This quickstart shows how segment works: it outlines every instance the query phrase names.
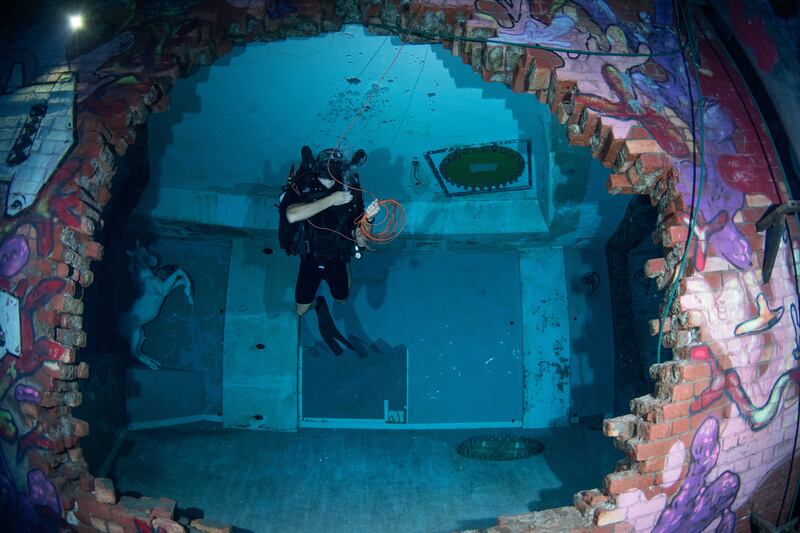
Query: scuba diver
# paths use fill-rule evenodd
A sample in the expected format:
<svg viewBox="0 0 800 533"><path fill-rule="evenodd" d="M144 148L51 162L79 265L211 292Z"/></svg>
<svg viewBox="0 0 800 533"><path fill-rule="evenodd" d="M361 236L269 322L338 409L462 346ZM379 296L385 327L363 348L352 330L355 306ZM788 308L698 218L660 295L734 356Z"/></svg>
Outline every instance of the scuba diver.
<svg viewBox="0 0 800 533"><path fill-rule="evenodd" d="M358 222L365 217L370 222L379 210L377 199L365 210L358 175L354 170L366 161L365 150L358 150L348 163L340 151L333 149L322 150L315 159L310 148L305 146L301 149L302 161L296 172L292 169L279 205L279 242L288 255L299 255L300 263L295 291L296 312L300 317L312 309L316 310L319 329L324 341L337 356L344 352L338 341L350 349L355 350L351 343L337 330L324 297L315 295L322 281L327 283L331 294L337 303L344 304L348 298L350 286L350 261L353 256L360 258L360 249L367 247Z"/></svg>

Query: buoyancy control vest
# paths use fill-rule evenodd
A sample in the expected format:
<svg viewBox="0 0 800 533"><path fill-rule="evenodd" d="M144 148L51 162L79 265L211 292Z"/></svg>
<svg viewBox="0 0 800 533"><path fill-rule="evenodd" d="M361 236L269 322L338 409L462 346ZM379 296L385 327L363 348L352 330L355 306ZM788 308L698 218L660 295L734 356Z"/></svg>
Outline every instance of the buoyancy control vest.
<svg viewBox="0 0 800 533"><path fill-rule="evenodd" d="M279 206L279 224L278 235L280 247L289 255L313 256L319 259L337 259L349 261L354 248L351 235L355 226L355 220L363 211L363 201L360 193L352 191L354 198L352 202L339 206L332 206L309 219L293 223L289 222L286 216L286 208L295 203L308 203L318 200L344 188L338 181L331 188L327 188L319 181L320 171L315 168L306 166L304 162L296 173L292 173L283 190Z"/></svg>

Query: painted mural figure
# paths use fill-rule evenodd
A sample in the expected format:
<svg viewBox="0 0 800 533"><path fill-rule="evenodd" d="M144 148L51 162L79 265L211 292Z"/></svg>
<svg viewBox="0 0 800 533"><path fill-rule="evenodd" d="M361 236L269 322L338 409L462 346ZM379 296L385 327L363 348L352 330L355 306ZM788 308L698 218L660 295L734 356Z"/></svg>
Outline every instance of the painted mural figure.
<svg viewBox="0 0 800 533"><path fill-rule="evenodd" d="M185 271L173 265L164 265L157 267L158 259L137 241L135 250L125 252L130 257L129 270L136 286L138 295L132 306L121 315L118 321L118 331L128 343L131 355L153 370L160 368L160 363L142 352L141 347L145 337L143 327L156 319L166 298L175 289L181 286L189 303L193 305L192 283Z"/></svg>
<svg viewBox="0 0 800 533"><path fill-rule="evenodd" d="M321 282L326 282L335 301L344 304L348 298L350 286L350 261L353 256L360 257L360 249L366 248L366 242L358 224L364 217L370 222L378 212L378 201L373 201L365 210L358 174L353 170L366 161L366 153L362 150L356 151L349 163L338 149L325 149L315 157L308 145L301 149L302 161L297 171L292 170L279 206L280 215L279 238L282 247L288 255L299 255L300 261L295 292L296 309L298 316L302 316L312 309L316 310L320 332L325 342L336 355L344 353L340 343L352 350L353 346L336 328L324 297L316 295Z"/></svg>

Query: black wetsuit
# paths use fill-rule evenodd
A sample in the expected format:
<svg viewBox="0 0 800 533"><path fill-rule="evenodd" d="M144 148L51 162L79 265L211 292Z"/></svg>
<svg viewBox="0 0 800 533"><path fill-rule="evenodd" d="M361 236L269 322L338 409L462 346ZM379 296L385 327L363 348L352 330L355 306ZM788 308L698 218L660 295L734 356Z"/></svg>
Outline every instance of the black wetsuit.
<svg viewBox="0 0 800 533"><path fill-rule="evenodd" d="M312 304L322 280L326 281L334 300L346 300L349 294L349 283L347 265L351 260L354 243L355 220L364 212L363 196L360 191L350 189L353 200L347 204L332 206L297 224L303 224L301 241L298 246L301 259L295 293L295 301L299 304ZM337 182L330 189L326 189L315 176L296 183L286 191L287 205L312 202L344 188Z"/></svg>

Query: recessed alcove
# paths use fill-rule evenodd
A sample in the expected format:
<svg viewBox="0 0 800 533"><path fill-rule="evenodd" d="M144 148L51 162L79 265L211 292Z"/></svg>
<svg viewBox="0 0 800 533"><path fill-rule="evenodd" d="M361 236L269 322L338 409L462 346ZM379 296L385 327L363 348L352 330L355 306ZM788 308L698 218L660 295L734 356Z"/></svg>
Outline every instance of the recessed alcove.
<svg viewBox="0 0 800 533"><path fill-rule="evenodd" d="M277 525L291 515L310 528L343 528L369 506L385 506L385 520L415 530L440 530L493 524L496 516L547 508L567 502L578 489L598 485L620 456L600 430L600 420L614 411L614 339L605 244L621 223L629 198L606 193L607 170L586 148L569 146L563 128L535 98L485 81L440 45L403 45L394 37L369 36L360 26L344 26L343 31L240 48L174 86L168 111L150 116L144 152L132 159L148 162L117 198L139 198L135 207L121 207L125 221L106 242L106 258L87 297L88 312L108 329L132 299L131 286L117 283L137 242L156 256L160 264L182 267L193 281L193 305L180 289L168 295L157 319L144 327L143 351L163 364L161 370L149 370L131 358L125 371L127 435L113 461L94 459L123 493L164 493L237 526L256 530L268 514ZM378 197L401 201L408 221L401 237L352 262L353 285L347 306L334 306L325 286L320 291L329 301L338 327L356 348L336 358L320 339L313 312L298 321L293 308L298 259L284 255L276 239L280 190L305 143L316 152L338 144L347 152L364 147L369 159L359 170L363 186ZM471 190L465 195L447 195L442 184L442 155L463 147L502 144L517 151L524 165L516 190ZM203 478L221 476L257 453L267 454L261 475L298 481L253 492L274 507L255 506L240 518L205 492ZM528 434L545 442L544 454L499 467L456 455L457 443L474 434ZM337 513L305 512L292 493L336 501ZM351 493L339 482L349 471L361 489ZM400 512L412 500L423 523ZM588 458L586 464L566 463L567 453ZM117 338L103 349L125 351ZM564 442L583 443L581 452L564 447ZM383 488L371 491L370 481L380 478Z"/></svg>

